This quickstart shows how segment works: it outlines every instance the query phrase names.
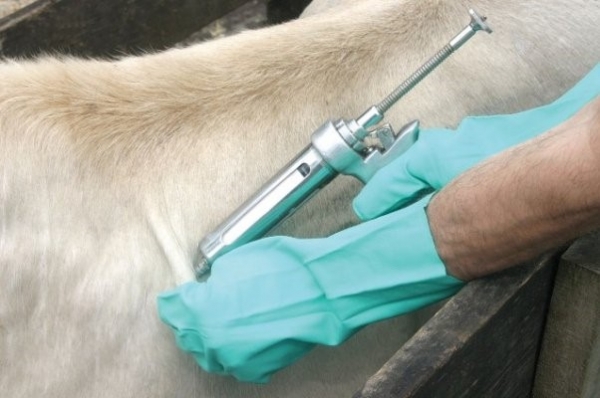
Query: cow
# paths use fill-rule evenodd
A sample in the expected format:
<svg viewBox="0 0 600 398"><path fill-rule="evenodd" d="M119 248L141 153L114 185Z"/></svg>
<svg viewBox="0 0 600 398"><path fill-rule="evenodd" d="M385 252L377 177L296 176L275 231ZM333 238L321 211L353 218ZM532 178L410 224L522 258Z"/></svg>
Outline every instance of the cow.
<svg viewBox="0 0 600 398"><path fill-rule="evenodd" d="M167 327L157 320L156 294L194 278L192 266L199 240L308 143L311 132L328 118L355 117L387 94L467 23L469 6L488 16L495 34L473 39L388 112L387 119L396 126L418 118L424 127L452 127L467 115L515 112L551 101L575 83L600 59L600 3L593 0L316 0L299 20L197 45L114 60L81 59L47 55L31 61L5 59L0 65L0 394L4 397L245 397L347 397L417 329L425 314L419 313L367 328L340 348L318 348L296 364L276 375L268 385L258 386L203 372L186 353L179 352ZM360 185L349 178L338 178L275 233L299 236L323 236L357 222L349 204Z"/></svg>

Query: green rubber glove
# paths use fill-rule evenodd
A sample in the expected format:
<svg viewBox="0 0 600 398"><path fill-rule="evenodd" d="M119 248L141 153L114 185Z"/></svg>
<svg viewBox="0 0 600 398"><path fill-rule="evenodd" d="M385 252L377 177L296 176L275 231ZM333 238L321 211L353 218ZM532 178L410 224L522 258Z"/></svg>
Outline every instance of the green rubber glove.
<svg viewBox="0 0 600 398"><path fill-rule="evenodd" d="M600 94L600 63L574 87L551 104L516 114L465 118L456 131L441 129L425 130L421 132L418 140L407 152L378 172L374 176L355 199L353 204L356 213L363 220L370 219L402 207L419 197L424 192L429 192L440 189L457 176L481 161L508 148L541 134L567 120L588 103Z"/></svg>
<svg viewBox="0 0 600 398"><path fill-rule="evenodd" d="M242 246L215 261L211 275L205 283L187 283L158 297L158 308L161 319L173 329L180 348L193 354L198 363L209 372L232 375L241 381L266 382L274 372L297 360L317 344L338 345L365 325L422 307L447 297L458 291L463 283L445 274L445 269L435 249L424 209L429 200L428 196L410 207L348 229L326 238L305 240L282 237L267 238Z"/></svg>

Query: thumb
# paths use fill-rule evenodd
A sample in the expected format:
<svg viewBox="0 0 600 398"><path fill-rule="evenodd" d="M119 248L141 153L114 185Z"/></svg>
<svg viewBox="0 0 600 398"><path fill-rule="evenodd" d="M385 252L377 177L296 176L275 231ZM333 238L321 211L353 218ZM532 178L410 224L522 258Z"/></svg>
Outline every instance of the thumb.
<svg viewBox="0 0 600 398"><path fill-rule="evenodd" d="M368 183L355 198L353 202L353 209L357 216L363 221L372 219L397 209L409 203L419 196L419 193L429 190L429 185L424 181L411 174L409 167L410 157L402 156L375 174Z"/></svg>
<svg viewBox="0 0 600 398"><path fill-rule="evenodd" d="M442 137L448 137L448 130L442 129L434 129L421 132L417 141L410 149L388 165L377 172L355 198L353 202L353 208L358 217L362 220L369 220L406 206L417 200L427 193L433 190L426 175L428 171L435 170L434 150L435 146Z"/></svg>

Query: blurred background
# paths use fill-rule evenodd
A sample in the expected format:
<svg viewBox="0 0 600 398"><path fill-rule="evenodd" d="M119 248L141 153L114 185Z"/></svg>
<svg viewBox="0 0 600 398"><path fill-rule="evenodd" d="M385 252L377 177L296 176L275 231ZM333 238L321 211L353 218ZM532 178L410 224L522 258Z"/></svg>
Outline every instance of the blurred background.
<svg viewBox="0 0 600 398"><path fill-rule="evenodd" d="M185 45L209 39L221 37L247 29L253 29L283 22L297 17L311 0L118 0L0 0L0 55L11 57L31 57L44 53L102 57L113 57L163 49L177 45Z"/></svg>

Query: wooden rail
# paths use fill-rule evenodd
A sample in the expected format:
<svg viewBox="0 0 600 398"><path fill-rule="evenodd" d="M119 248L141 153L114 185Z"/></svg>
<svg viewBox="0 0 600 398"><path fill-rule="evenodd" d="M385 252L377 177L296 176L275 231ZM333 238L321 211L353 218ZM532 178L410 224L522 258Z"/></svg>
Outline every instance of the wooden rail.
<svg viewBox="0 0 600 398"><path fill-rule="evenodd" d="M374 375L353 398L501 398L529 397L532 389L536 364L558 256L549 255L536 262L509 270L503 273L469 283L439 311Z"/></svg>

